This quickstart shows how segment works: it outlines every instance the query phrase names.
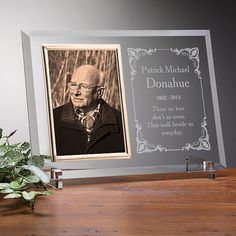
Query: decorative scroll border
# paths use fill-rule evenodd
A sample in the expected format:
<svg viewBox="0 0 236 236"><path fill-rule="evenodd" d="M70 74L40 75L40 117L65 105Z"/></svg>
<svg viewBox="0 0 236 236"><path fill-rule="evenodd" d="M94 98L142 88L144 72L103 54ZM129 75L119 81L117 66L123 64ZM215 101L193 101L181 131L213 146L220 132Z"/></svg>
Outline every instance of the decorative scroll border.
<svg viewBox="0 0 236 236"><path fill-rule="evenodd" d="M129 63L131 72L130 73L131 77L130 78L132 86L132 99L133 97L135 123L136 133L137 153L149 153L157 151L161 152L163 151L167 152L168 151L181 151L190 150L190 149L199 151L200 150L211 150L211 148L207 126L207 120L204 99L204 97L202 81L201 72L199 69L200 65L199 52L199 48L195 47L193 48L175 49L169 48L171 49L155 49L129 48L127 50L129 58ZM160 50L167 50L172 52L178 55L187 56L192 62L195 70L194 70L200 82L201 88L203 109L204 111L203 121L201 123L201 135L197 141L190 143L186 143L183 147L175 149L169 149L164 147L160 144L156 145L154 144L150 144L143 134L142 130L142 126L138 120L136 114L135 102L134 95L133 82L135 78L136 72L137 63L141 57L155 53Z"/></svg>

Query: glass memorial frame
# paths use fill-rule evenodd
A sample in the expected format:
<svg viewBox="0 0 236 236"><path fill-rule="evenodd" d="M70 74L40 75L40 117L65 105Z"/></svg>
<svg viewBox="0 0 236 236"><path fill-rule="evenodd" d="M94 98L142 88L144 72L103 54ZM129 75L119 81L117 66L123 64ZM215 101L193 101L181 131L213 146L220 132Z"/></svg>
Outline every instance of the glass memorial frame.
<svg viewBox="0 0 236 236"><path fill-rule="evenodd" d="M22 32L22 36L25 70L27 95L30 127L30 135L33 153L51 155L50 136L50 125L48 121L48 103L46 93L46 88L42 50L42 44L51 45L118 45L121 59L119 62L122 69L123 77L121 89L124 89L127 112L127 128L126 137L128 141L127 153L122 157L108 157L104 158L97 156L93 158L76 158L72 161L63 159L57 162L49 162L50 166L67 169L65 178L74 178L80 176L107 176L154 173L185 172L185 157L192 157L199 160L203 159L216 162L216 167L225 167L226 163L220 117L211 44L210 30L123 30L99 31L63 31L53 32L34 31L26 33ZM172 133L167 130L162 130L167 138L172 134L180 139L172 142L162 140L163 135L153 136L152 129L160 130L157 126L149 128L145 109L153 109L151 105L140 100L139 95L143 99L156 89L161 84L155 84L154 90L152 80L147 78L154 78L154 75L161 75L161 73L151 73L147 76L140 71L145 60L155 61L163 58L158 58L159 52L168 53L168 57L177 65L178 60L185 60L192 73L187 72L182 75L191 75L199 89L196 89L199 100L199 116L196 124L194 112L184 114L187 118L192 116L190 123L194 123L195 132L199 132L195 136L182 139L178 132ZM139 74L143 76L145 84L137 85ZM207 86L203 84L202 91L199 76L206 78ZM170 76L170 82L175 83L177 79L177 73L174 72L175 82ZM162 96L158 89L154 95L156 101L157 96ZM178 101L178 96L172 96L173 100ZM182 120L180 111L177 118ZM185 112L189 106L183 105ZM168 95L180 95L178 92ZM153 104L153 95L149 97ZM183 101L190 101L192 97ZM201 95L204 94L204 102ZM166 117L170 114L162 114ZM206 110L203 109L205 102ZM150 117L154 116L151 111ZM172 107L166 105L164 108ZM188 91L188 84L185 84Z"/></svg>

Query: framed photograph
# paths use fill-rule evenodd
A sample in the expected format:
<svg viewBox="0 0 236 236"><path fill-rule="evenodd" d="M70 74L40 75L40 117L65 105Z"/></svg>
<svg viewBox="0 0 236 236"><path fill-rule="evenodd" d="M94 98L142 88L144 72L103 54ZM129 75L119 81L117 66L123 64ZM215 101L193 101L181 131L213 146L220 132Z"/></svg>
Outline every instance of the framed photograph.
<svg viewBox="0 0 236 236"><path fill-rule="evenodd" d="M50 131L53 160L82 159L87 158L91 159L106 158L130 158L129 150L126 107L125 102L123 84L123 77L120 53L120 46L113 44L63 44L65 45L57 44L42 44L45 70L45 74Z"/></svg>
<svg viewBox="0 0 236 236"><path fill-rule="evenodd" d="M50 167L63 169L63 178L91 177L148 174L193 171L203 171L203 161L214 162L216 170L227 166L225 155L218 101L210 34L210 30L125 30L105 31L53 31L49 32L37 31L22 34L22 40L24 59L31 145L33 154L51 155L54 160L47 162Z"/></svg>

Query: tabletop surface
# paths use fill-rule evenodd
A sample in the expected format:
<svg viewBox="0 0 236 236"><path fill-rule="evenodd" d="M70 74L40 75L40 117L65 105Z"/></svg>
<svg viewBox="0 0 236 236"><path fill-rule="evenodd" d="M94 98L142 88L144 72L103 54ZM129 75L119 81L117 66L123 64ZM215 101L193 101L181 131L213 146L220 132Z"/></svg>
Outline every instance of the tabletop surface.
<svg viewBox="0 0 236 236"><path fill-rule="evenodd" d="M177 174L167 176L159 175L131 176L105 178L89 180L90 179L67 182L62 190L54 190L54 194L50 196L45 196L38 198L34 211L30 210L19 200L12 200L0 199L0 235L33 235L70 235L97 236L156 235L204 235L208 236L215 235L236 235L236 169L226 169L216 172L216 179L212 180L208 179L207 175L192 176Z"/></svg>

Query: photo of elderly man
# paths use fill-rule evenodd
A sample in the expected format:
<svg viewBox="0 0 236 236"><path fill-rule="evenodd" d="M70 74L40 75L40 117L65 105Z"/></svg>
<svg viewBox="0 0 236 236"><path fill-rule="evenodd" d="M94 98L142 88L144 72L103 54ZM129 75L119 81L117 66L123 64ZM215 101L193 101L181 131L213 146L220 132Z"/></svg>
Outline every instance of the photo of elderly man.
<svg viewBox="0 0 236 236"><path fill-rule="evenodd" d="M71 80L68 84L70 97L70 101L67 103L54 109L53 113L57 155L68 155L93 153L106 153L125 152L121 113L121 112L113 108L105 102L102 98L104 88L102 87L100 77L100 72L95 66L89 65L83 65L73 71Z"/></svg>

